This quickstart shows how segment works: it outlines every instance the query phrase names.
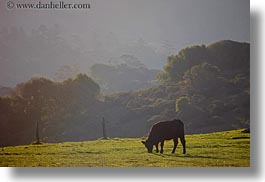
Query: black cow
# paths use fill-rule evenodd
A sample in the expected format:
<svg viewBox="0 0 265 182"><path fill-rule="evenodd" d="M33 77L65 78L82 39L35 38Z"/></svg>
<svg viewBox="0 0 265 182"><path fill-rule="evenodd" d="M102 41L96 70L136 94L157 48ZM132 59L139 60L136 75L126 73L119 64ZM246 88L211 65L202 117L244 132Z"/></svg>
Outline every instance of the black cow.
<svg viewBox="0 0 265 182"><path fill-rule="evenodd" d="M152 154L153 146L155 145L157 154L159 152L158 148L158 144L161 143L161 148L160 153L163 153L163 149L164 143L165 140L169 140L173 139L174 143L174 147L173 148L172 153L176 153L175 152L178 142L178 138L180 138L183 148L183 154L187 153L186 152L185 140L184 131L184 125L182 121L178 119L175 119L171 121L165 121L159 122L153 125L150 132L147 140L142 142L145 146L150 154L151 152Z"/></svg>

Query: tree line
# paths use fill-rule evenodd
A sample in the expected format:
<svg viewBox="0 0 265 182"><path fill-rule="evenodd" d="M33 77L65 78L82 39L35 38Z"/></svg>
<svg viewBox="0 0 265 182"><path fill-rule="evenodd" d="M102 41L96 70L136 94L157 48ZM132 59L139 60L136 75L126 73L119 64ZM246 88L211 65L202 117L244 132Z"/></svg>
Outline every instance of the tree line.
<svg viewBox="0 0 265 182"><path fill-rule="evenodd" d="M102 137L102 118L105 117L104 126L109 137L140 137L146 135L151 125L158 121L176 118L183 120L187 133L201 133L246 127L250 126L250 99L249 66L249 44L230 41L220 41L208 46L203 45L184 48L176 55L169 56L163 70L157 77L160 84L140 90L110 94L101 94L99 84L85 74L78 74L75 78L71 78L61 82L57 82L44 78L34 78L18 85L9 97L0 97L0 136L1 146L31 143L35 139L36 121L39 126L41 139L46 142L76 141L94 139Z"/></svg>

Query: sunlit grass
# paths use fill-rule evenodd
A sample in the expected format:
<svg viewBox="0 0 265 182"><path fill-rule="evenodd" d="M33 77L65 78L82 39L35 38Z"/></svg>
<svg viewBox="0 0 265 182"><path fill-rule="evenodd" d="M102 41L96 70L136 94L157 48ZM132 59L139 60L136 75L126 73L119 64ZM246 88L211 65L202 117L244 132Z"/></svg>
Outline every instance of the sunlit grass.
<svg viewBox="0 0 265 182"><path fill-rule="evenodd" d="M231 131L221 132L206 134L188 135L186 136L187 148L187 153L182 155L182 146L180 143L175 154L170 154L173 146L173 141L167 141L165 144L164 154L157 154L155 153L149 154L141 143L141 138L115 138L107 140L101 140L77 142L67 142L55 144L27 145L21 146L7 147L0 149L0 166L34 166L61 167L65 166L73 167L77 166L96 167L135 167L139 166L154 167L175 167L188 166L205 167L214 166L218 167L225 166L231 166L250 167L250 134L242 133L241 130L235 130Z"/></svg>

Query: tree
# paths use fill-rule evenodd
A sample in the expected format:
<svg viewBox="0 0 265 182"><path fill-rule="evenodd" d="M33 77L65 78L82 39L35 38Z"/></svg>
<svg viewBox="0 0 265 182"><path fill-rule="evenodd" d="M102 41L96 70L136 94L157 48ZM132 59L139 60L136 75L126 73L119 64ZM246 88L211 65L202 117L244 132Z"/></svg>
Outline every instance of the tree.
<svg viewBox="0 0 265 182"><path fill-rule="evenodd" d="M188 68L188 65L186 61L182 59L177 55L175 56L171 55L173 56L169 56L168 59L167 63L164 67L163 71L157 76L157 78L162 84L165 83L179 82L182 79L183 75Z"/></svg>
<svg viewBox="0 0 265 182"><path fill-rule="evenodd" d="M176 104L176 112L180 112L182 109L186 109L187 105L190 105L191 103L191 99L187 96L182 96L178 98L177 97Z"/></svg>
<svg viewBox="0 0 265 182"><path fill-rule="evenodd" d="M24 106L24 111L27 116L31 121L35 121L36 125L36 137L37 143L40 143L40 125L44 130L44 123L48 121L53 118L55 114L56 102L56 84L53 82L45 78L34 78L25 83L20 84L16 87L15 94L20 97L24 98L26 100L26 104Z"/></svg>
<svg viewBox="0 0 265 182"><path fill-rule="evenodd" d="M176 55L169 56L166 65L165 65L163 70L158 76L158 80L162 83L174 82L178 82L183 79L182 78L185 72L190 68L195 65L200 64L208 58L207 50L205 45L201 45L203 46L193 46L183 49Z"/></svg>

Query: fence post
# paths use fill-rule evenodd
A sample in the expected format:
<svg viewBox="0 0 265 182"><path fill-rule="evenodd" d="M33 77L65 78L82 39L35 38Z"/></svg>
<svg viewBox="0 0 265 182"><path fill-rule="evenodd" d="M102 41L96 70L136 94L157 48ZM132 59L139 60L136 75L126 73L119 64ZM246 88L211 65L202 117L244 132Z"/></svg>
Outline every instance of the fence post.
<svg viewBox="0 0 265 182"><path fill-rule="evenodd" d="M36 127L36 144L40 144L39 131L39 124L37 120Z"/></svg>
<svg viewBox="0 0 265 182"><path fill-rule="evenodd" d="M103 139L107 139L106 130L105 120L103 116L102 120L102 124L103 134Z"/></svg>

